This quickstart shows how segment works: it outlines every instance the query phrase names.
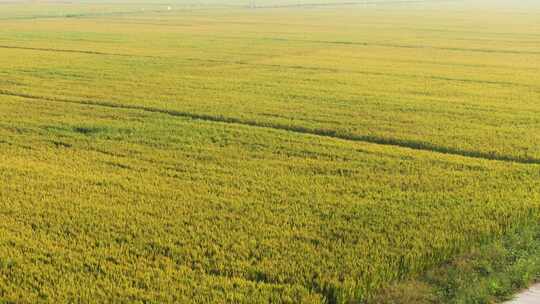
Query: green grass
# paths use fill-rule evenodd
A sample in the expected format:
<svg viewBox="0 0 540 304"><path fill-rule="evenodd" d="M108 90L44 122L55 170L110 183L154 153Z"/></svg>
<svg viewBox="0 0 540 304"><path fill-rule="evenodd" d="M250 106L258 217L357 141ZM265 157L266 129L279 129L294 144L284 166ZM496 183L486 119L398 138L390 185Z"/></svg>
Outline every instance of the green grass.
<svg viewBox="0 0 540 304"><path fill-rule="evenodd" d="M416 278L396 283L380 291L372 303L414 303L418 304L439 303L493 303L503 300L511 299L516 289L524 289L537 279L540 272L540 264L538 260L540 255L540 239L538 223L533 222L515 227L496 241L487 243L438 267L430 270Z"/></svg>
<svg viewBox="0 0 540 304"><path fill-rule="evenodd" d="M540 46L538 7L514 8L446 2L326 6L324 2L265 2L266 8L250 9L242 2L115 3L86 1L79 3L0 4L0 303L70 302L223 303L391 303L397 298L420 303L489 303L538 278L540 263L536 260L540 196Z"/></svg>

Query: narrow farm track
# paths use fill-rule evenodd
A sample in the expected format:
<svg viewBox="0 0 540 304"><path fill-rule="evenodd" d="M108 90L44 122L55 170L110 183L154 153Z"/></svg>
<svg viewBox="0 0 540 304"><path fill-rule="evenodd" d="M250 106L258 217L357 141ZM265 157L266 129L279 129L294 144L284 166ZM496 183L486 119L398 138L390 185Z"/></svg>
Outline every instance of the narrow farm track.
<svg viewBox="0 0 540 304"><path fill-rule="evenodd" d="M106 13L100 12L102 13L85 13L75 14L59 15L55 14L49 15L44 15L24 16L14 17L0 18L0 21L9 21L13 20L18 21L49 19L73 19L103 17L108 17L130 15L136 15L141 14L141 10L136 10L132 11L119 11ZM162 13L168 10L161 10L157 9L155 10L146 10L145 13Z"/></svg>
<svg viewBox="0 0 540 304"><path fill-rule="evenodd" d="M80 50L63 49L45 48L28 47L18 46L0 45L0 49L11 49L20 50L37 51L44 52L67 53L75 53L80 54L97 55L112 56L131 57L135 57L135 55L115 53L109 53L96 51ZM136 56L139 57L147 57L145 56Z"/></svg>
<svg viewBox="0 0 540 304"><path fill-rule="evenodd" d="M353 6L381 5L411 4L420 3L426 3L426 1L424 0L409 1L387 1L383 2L377 1L365 1L361 2L357 1L349 2L342 2L330 3L332 2L324 3L306 3L298 4L276 5L259 5L253 8L258 9L265 9L288 8L305 8L328 7ZM249 5L247 8L251 8Z"/></svg>
<svg viewBox="0 0 540 304"><path fill-rule="evenodd" d="M346 73L373 76L386 76L400 78L419 78L452 82L465 83L472 83L490 85L502 85L520 87L540 90L540 87L528 84L505 81L496 81L460 78L456 78L430 75L408 74L391 73L381 72L351 70L322 67L314 67L295 65L267 64L251 62L220 60L203 60L195 58L186 59L195 62L205 62L226 65L235 65L255 67L259 68L263 67L267 68L284 69L291 69L337 73Z"/></svg>
<svg viewBox="0 0 540 304"><path fill-rule="evenodd" d="M218 60L202 60L195 58L188 58L187 60L192 61L214 63L228 65L226 64L245 66L272 68L280 69L281 68L327 72L336 73L344 72L361 75L378 76L387 76L401 78L419 78L461 83L472 83L490 85L502 85L520 87L540 90L540 87L528 84L505 81L496 81L472 79L447 77L428 75L402 74L366 71L349 70L329 68L299 66L289 65L266 64L236 61ZM0 45L0 49L11 49L44 52L70 53L105 56L134 57L143 58L158 58L150 55L139 55L115 53L111 53L95 51L75 50L65 49L43 48L16 46Z"/></svg>
<svg viewBox="0 0 540 304"><path fill-rule="evenodd" d="M351 73L360 75L383 76L387 76L403 78L423 78L432 80L436 80L465 83L472 83L492 85L504 85L529 88L534 89L540 89L540 87L527 84L505 81L496 81L459 78L445 77L430 75L420 75L363 71L316 67L310 67L289 65L267 64L256 63L238 61L218 60L211 60L209 59L203 60L196 58L189 58L186 60L223 64L234 64L244 66L248 66L272 68L281 68L330 72L334 73L343 72ZM66 53L85 54L90 55L127 57L152 58L156 58L156 56L101 52L100 51L80 50L66 49L44 48L5 45L0 45L0 49L6 49L21 50L43 52ZM465 51L477 51L479 50L459 49ZM540 52L533 52L532 54L540 54ZM512 55L515 52L509 51ZM500 51L493 50L495 53ZM366 47L371 44L365 44Z"/></svg>
<svg viewBox="0 0 540 304"><path fill-rule="evenodd" d="M313 40L296 39L282 38L269 38L266 40L273 41L294 42L318 44L337 45L345 45L369 47L401 48L404 49L426 49L447 51L464 52L504 54L538 55L540 55L540 51L525 51L508 49L508 50L499 49L481 48L446 47L444 46L422 45L406 44L377 43L350 41Z"/></svg>
<svg viewBox="0 0 540 304"><path fill-rule="evenodd" d="M335 139L369 143L415 150L480 159L492 161L499 161L523 164L540 164L540 159L532 158L527 158L523 159L509 156L493 155L476 151L461 150L449 147L439 146L427 142L423 142L404 140L393 138L384 138L375 136L340 133L334 130L324 129L313 129L300 126L287 125L275 123L267 123L253 120L230 117L201 114L171 110L161 109L153 107L121 104L105 101L83 100L76 100L59 97L52 97L38 96L22 93L18 93L0 89L0 95L25 98L27 99L94 106L132 110L136 110L154 113L158 113L178 117L183 117L198 120L241 125L285 131L308 135L325 137Z"/></svg>

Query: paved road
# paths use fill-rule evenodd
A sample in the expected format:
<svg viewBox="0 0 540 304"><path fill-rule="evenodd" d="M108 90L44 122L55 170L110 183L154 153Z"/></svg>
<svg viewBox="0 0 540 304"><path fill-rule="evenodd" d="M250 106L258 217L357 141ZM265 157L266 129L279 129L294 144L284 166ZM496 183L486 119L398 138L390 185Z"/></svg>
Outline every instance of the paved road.
<svg viewBox="0 0 540 304"><path fill-rule="evenodd" d="M538 284L533 286L527 290L520 293L514 298L516 299L503 303L506 304L540 304L540 284Z"/></svg>

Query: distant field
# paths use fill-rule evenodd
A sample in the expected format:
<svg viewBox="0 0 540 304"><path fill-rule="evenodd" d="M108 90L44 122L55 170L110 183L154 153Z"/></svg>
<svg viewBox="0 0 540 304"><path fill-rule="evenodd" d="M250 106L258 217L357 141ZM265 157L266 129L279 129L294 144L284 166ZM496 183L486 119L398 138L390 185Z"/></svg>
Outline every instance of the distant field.
<svg viewBox="0 0 540 304"><path fill-rule="evenodd" d="M449 1L369 1L362 3L311 1L256 2L257 9L249 9L249 2L151 2L0 2L0 303L75 302L363 303L377 301L377 296L399 283L411 281L521 229L536 229L540 212L540 8L470 5ZM437 303L459 301L449 290L434 292ZM485 297L501 298L495 289Z"/></svg>

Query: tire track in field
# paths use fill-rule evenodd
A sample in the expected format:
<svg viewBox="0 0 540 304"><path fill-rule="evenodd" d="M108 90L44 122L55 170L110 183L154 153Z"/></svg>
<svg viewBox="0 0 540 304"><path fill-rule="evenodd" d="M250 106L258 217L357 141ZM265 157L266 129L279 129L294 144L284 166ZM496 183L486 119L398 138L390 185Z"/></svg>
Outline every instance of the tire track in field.
<svg viewBox="0 0 540 304"><path fill-rule="evenodd" d="M339 2L331 3L333 2L321 3L306 3L274 5L262 5L248 6L244 6L244 8L257 9L265 9L288 8L305 8L328 7L353 6L371 6L404 4L412 4L425 3L430 1L422 0L400 0L396 1L363 1ZM445 2L445 0L440 0L437 2ZM446 0L446 2L450 2L452 0Z"/></svg>
<svg viewBox="0 0 540 304"><path fill-rule="evenodd" d="M81 18L104 17L110 17L128 15L140 15L146 13L159 13L168 12L168 10L152 9L148 9L143 11L139 10L125 11L118 11L95 13L77 13L57 14L35 15L8 17L0 18L0 21L19 20L28 20L51 19L72 19Z"/></svg>
<svg viewBox="0 0 540 304"><path fill-rule="evenodd" d="M428 142L409 140L405 140L394 138L387 138L370 135L357 135L328 129L303 127L272 122L264 122L253 120L218 115L200 114L175 110L169 110L145 106L119 104L114 102L93 100L78 100L58 97L40 96L23 93L12 92L7 90L0 89L0 95L24 98L28 99L46 101L92 106L105 107L115 109L136 110L151 113L156 113L179 117L205 121L248 126L253 127L271 129L292 132L300 134L316 136L349 141L361 142L410 149L464 157L496 161L524 164L540 164L540 159L536 158L522 158L513 156L492 154L478 151L473 151L450 147L441 146Z"/></svg>
<svg viewBox="0 0 540 304"><path fill-rule="evenodd" d="M75 53L79 54L98 55L109 56L132 57L152 57L150 56L143 56L126 54L101 52L98 51L80 50L62 49L46 48L28 47L20 46L0 45L0 49L26 50L31 51L51 52L64 53Z"/></svg>
<svg viewBox="0 0 540 304"><path fill-rule="evenodd" d="M459 78L442 76L430 75L408 74L392 73L382 72L364 71L343 69L322 67L314 67L298 65L290 65L272 64L256 63L245 61L210 60L199 59L195 58L189 58L185 60L196 62L201 62L216 63L220 65L240 65L252 67L260 67L280 69L292 69L318 72L337 73L346 73L373 76L385 76L401 78L410 78L425 79L445 81L451 82L470 83L493 85L501 85L523 87L534 89L539 89L539 87L529 84L495 80L485 80L475 79Z"/></svg>
<svg viewBox="0 0 540 304"><path fill-rule="evenodd" d="M277 38L264 38L263 40L282 42L294 42L318 44L339 45L361 46L366 47L385 47L392 48L415 49L437 50L450 51L472 52L483 53L508 54L535 55L540 55L540 51L525 51L506 49L492 49L470 48L435 46L425 45L403 44L378 43L347 41L316 40L298 39L281 38L275 37Z"/></svg>

